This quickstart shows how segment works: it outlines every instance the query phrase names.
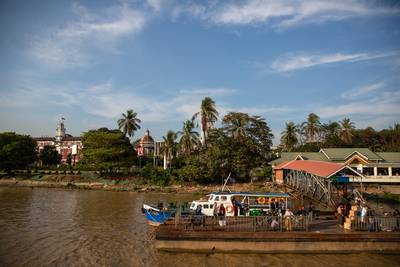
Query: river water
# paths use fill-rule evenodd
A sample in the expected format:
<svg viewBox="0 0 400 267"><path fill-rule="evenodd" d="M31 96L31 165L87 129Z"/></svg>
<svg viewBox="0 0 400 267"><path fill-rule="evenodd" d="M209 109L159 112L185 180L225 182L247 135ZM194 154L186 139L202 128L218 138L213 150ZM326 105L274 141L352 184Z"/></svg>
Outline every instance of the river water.
<svg viewBox="0 0 400 267"><path fill-rule="evenodd" d="M400 255L360 254L343 255L307 254L254 254L214 254L210 255L193 253L178 253L158 252L154 245L154 229L147 224L141 212L141 206L143 202L171 201L188 201L198 198L198 195L184 194L146 194L122 192L86 191L72 190L35 188L10 188L2 187L0 191L0 266L186 266L336 266L400 266Z"/></svg>

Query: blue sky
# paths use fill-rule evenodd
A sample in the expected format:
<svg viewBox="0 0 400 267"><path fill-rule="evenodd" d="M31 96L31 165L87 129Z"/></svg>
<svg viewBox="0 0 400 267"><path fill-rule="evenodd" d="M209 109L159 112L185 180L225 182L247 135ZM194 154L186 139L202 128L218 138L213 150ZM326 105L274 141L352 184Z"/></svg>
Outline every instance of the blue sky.
<svg viewBox="0 0 400 267"><path fill-rule="evenodd" d="M99 127L115 128L121 113L131 108L138 112L142 128L134 137L140 137L147 127L157 140L169 130L180 130L182 122L198 110L201 99L209 95L216 101L221 117L229 111L240 111L264 117L272 128L278 143L285 121L303 122L310 111L318 114L323 122L350 117L358 127L372 126L379 129L400 121L400 1L328 1L320 0L298 1L294 0L268 1L247 0L241 1L177 1L171 0L123 1L4 1L0 1L0 131L14 131L35 136L54 135L56 121L65 116L67 131L74 135Z"/></svg>

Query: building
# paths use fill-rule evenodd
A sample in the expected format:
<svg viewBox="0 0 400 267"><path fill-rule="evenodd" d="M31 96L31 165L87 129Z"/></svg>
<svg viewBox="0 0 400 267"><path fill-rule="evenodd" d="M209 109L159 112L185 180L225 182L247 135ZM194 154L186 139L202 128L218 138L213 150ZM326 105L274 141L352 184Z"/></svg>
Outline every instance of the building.
<svg viewBox="0 0 400 267"><path fill-rule="evenodd" d="M74 165L78 162L80 158L80 154L82 147L82 137L75 137L66 133L66 129L64 125L64 117L58 123L55 137L36 137L32 138L37 142L37 149L39 154L41 150L43 150L45 146L54 146L58 152L61 156L61 164L67 164L67 159L69 155L71 155L72 165Z"/></svg>
<svg viewBox="0 0 400 267"><path fill-rule="evenodd" d="M136 147L137 154L139 157L144 156L153 156L155 151L155 142L151 135L150 134L149 130L147 129L144 136L141 138L137 146Z"/></svg>
<svg viewBox="0 0 400 267"><path fill-rule="evenodd" d="M269 163L275 168L279 165L285 162L289 162L295 160L305 160L340 163L350 167L359 173L363 175L363 182L386 183L400 183L400 152L374 152L367 148L325 148L327 149L322 149L318 152L282 152L279 158Z"/></svg>

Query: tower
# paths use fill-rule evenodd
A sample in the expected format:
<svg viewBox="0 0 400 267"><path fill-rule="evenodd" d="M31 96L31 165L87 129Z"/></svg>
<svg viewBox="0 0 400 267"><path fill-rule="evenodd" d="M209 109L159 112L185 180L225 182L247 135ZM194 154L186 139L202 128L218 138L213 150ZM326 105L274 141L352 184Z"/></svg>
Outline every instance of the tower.
<svg viewBox="0 0 400 267"><path fill-rule="evenodd" d="M66 133L66 128L65 130L64 124L65 118L61 118L61 119L58 123L56 131L56 142L61 142L63 138L64 138Z"/></svg>

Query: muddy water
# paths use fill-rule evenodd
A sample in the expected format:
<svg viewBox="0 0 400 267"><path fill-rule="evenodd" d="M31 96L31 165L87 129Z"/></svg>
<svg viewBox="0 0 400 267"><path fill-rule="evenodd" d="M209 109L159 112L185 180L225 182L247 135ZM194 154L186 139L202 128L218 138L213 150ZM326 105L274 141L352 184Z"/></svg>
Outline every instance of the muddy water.
<svg viewBox="0 0 400 267"><path fill-rule="evenodd" d="M87 191L34 188L0 188L0 266L322 266L394 266L400 264L400 255L355 254L351 255L293 255L289 254L267 255L232 254L198 254L157 252L154 247L154 230L148 226L141 212L141 204L145 201L154 202L158 200L169 201L187 201L200 197L193 195L120 193L115 192Z"/></svg>

